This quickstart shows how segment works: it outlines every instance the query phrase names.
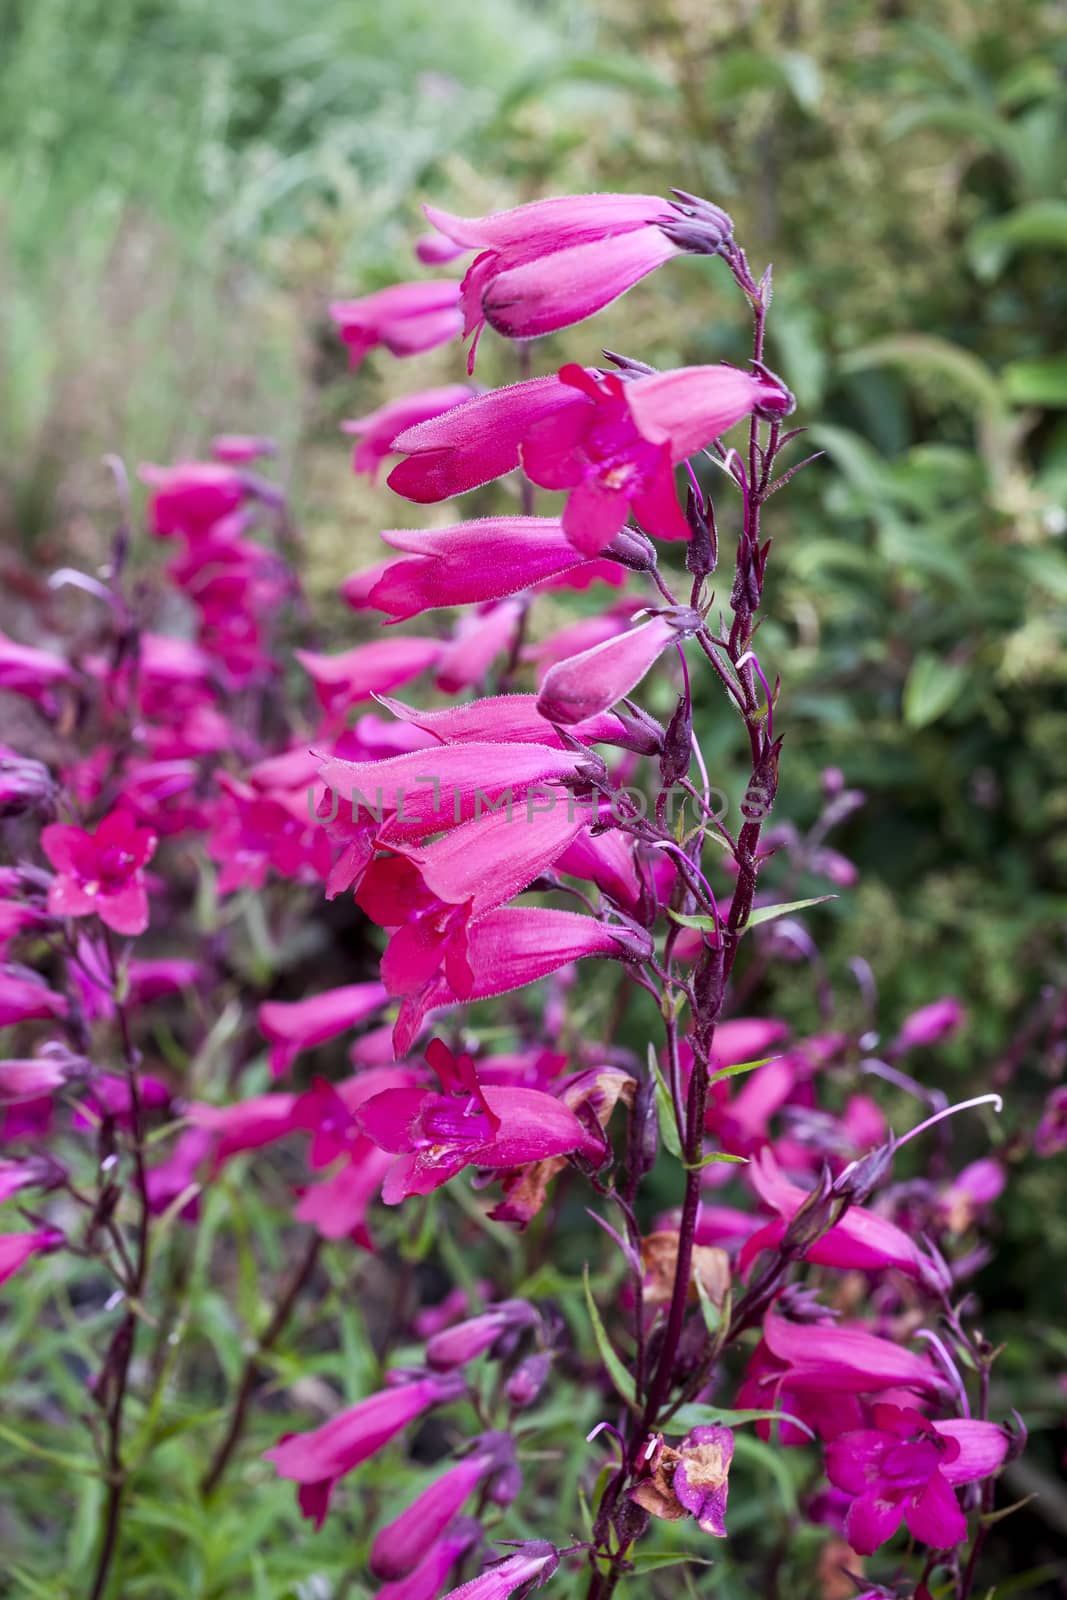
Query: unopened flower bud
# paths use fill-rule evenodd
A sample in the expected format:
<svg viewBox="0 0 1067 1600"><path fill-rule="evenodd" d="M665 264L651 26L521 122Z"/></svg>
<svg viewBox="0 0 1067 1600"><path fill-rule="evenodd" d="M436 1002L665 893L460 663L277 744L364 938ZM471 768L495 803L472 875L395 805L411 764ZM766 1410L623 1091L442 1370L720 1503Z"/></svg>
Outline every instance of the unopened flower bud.
<svg viewBox="0 0 1067 1600"><path fill-rule="evenodd" d="M636 1091L629 1124L625 1171L627 1184L635 1188L655 1165L659 1146L659 1133L655 1078L648 1076L642 1080Z"/></svg>
<svg viewBox="0 0 1067 1600"><path fill-rule="evenodd" d="M505 1386L505 1393L511 1405L517 1409L523 1409L535 1403L547 1379L551 1364L550 1352L537 1352L522 1361L508 1379Z"/></svg>
<svg viewBox="0 0 1067 1600"><path fill-rule="evenodd" d="M47 768L39 761L23 756L6 746L0 746L0 818L21 815L36 810L51 812L55 806L56 786Z"/></svg>
<svg viewBox="0 0 1067 1600"><path fill-rule="evenodd" d="M463 1365L497 1345L509 1330L526 1328L537 1321L537 1313L527 1301L508 1300L491 1307L479 1315L456 1324L433 1336L426 1345L426 1358L429 1366L436 1371L445 1371Z"/></svg>
<svg viewBox="0 0 1067 1600"><path fill-rule="evenodd" d="M677 197L672 203L679 220L658 224L665 235L681 249L694 253L712 255L720 254L732 237L734 223L727 213L709 201L676 189L671 192Z"/></svg>
<svg viewBox="0 0 1067 1600"><path fill-rule="evenodd" d="M603 550L603 555L634 571L647 572L655 570L657 563L657 552L651 540L638 530L630 527L623 527L614 537L609 545Z"/></svg>
<svg viewBox="0 0 1067 1600"><path fill-rule="evenodd" d="M665 789L677 783L688 774L692 754L692 741L693 729L691 700L689 694L682 694L666 730L660 761L661 783Z"/></svg>
<svg viewBox="0 0 1067 1600"><path fill-rule="evenodd" d="M651 1520L650 1513L634 1501L628 1497L622 1500L615 1513L614 1525L622 1552L643 1537Z"/></svg>
<svg viewBox="0 0 1067 1600"><path fill-rule="evenodd" d="M824 1165L814 1189L809 1192L788 1223L782 1239L783 1254L794 1257L801 1257L832 1225L836 1208L829 1169Z"/></svg>
<svg viewBox="0 0 1067 1600"><path fill-rule="evenodd" d="M921 1046L926 1047L934 1044L958 1030L964 1019L963 1009L956 997L946 996L911 1014L904 1022L893 1044L894 1052L902 1052Z"/></svg>
<svg viewBox="0 0 1067 1600"><path fill-rule="evenodd" d="M845 1199L849 1204L864 1205L871 1196L881 1185L891 1169L896 1147L895 1140L891 1136L886 1143L875 1148L862 1157L850 1163L838 1176L832 1186L832 1193L835 1197Z"/></svg>
<svg viewBox="0 0 1067 1600"><path fill-rule="evenodd" d="M710 503L706 509L691 486L687 495L686 516L691 535L686 551L686 567L695 577L702 578L713 573L717 564L717 540L713 516L710 512Z"/></svg>
<svg viewBox="0 0 1067 1600"><path fill-rule="evenodd" d="M648 713L628 701L626 713L616 708L613 713L620 725L620 731L611 738L605 738L603 742L613 744L641 755L652 756L659 754L663 746L665 735L662 725Z"/></svg>
<svg viewBox="0 0 1067 1600"><path fill-rule="evenodd" d="M619 371L623 378L646 376L652 375L657 369L649 364L609 350L604 349L602 353Z"/></svg>

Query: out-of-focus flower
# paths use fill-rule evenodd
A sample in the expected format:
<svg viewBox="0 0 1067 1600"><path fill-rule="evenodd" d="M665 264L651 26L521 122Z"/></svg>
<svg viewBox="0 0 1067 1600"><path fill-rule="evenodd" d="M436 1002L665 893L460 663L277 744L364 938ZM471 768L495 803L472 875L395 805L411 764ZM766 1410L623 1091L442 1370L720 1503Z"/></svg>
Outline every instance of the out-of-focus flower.
<svg viewBox="0 0 1067 1600"><path fill-rule="evenodd" d="M22 966L7 964L0 967L0 1026L6 1026L25 1021L65 1017L68 1010L68 1003L65 997L51 989L40 975Z"/></svg>
<svg viewBox="0 0 1067 1600"><path fill-rule="evenodd" d="M83 1058L72 1055L60 1045L48 1052L32 1058L0 1060L0 1105L36 1100L51 1094L68 1083L84 1077L88 1071L88 1062ZM0 1025L6 1020L0 1009ZM4 981L0 973L0 985Z"/></svg>
<svg viewBox="0 0 1067 1600"><path fill-rule="evenodd" d="M325 1518L336 1482L383 1448L397 1433L431 1407L456 1399L464 1390L463 1380L453 1375L435 1375L407 1381L378 1392L308 1433L286 1436L263 1455L274 1464L280 1476L297 1482L300 1510L320 1528Z"/></svg>
<svg viewBox="0 0 1067 1600"><path fill-rule="evenodd" d="M933 1002L913 1013L904 1021L892 1045L893 1053L899 1053L919 1047L928 1047L958 1031L964 1020L965 1013L959 1001L955 997L947 996Z"/></svg>
<svg viewBox="0 0 1067 1600"><path fill-rule="evenodd" d="M16 816L36 810L51 811L56 794L56 784L49 770L41 762L24 756L6 745L0 745L0 818Z"/></svg>
<svg viewBox="0 0 1067 1600"><path fill-rule="evenodd" d="M140 469L140 476L150 487L148 518L150 530L161 537L183 534L190 538L197 538L238 511L248 499L260 497L278 498L278 491L259 478L239 470L236 466L222 460L213 462L182 462L166 468L145 463Z"/></svg>
<svg viewBox="0 0 1067 1600"><path fill-rule="evenodd" d="M380 982L367 982L325 991L301 1001L291 1002L267 1002L260 1006L257 1016L258 1027L270 1044L270 1067L275 1078L284 1075L301 1052L317 1047L361 1024L387 1003L388 994Z"/></svg>
<svg viewBox="0 0 1067 1600"><path fill-rule="evenodd" d="M490 1434L475 1442L471 1452L442 1473L375 1536L368 1563L375 1578L396 1580L405 1576L419 1564L429 1544L441 1537L475 1489L487 1478L514 1463L514 1446L506 1434Z"/></svg>
<svg viewBox="0 0 1067 1600"><path fill-rule="evenodd" d="M505 1335L535 1325L539 1319L534 1307L524 1299L500 1301L481 1312L436 1333L427 1341L426 1358L429 1366L435 1370L446 1371L466 1364L497 1345Z"/></svg>
<svg viewBox="0 0 1067 1600"><path fill-rule="evenodd" d="M47 1188L53 1187L63 1179L63 1169L49 1157L36 1155L22 1159L0 1159L0 1203L26 1187Z"/></svg>
<svg viewBox="0 0 1067 1600"><path fill-rule="evenodd" d="M111 929L125 935L140 935L148 925L149 907L143 868L156 851L157 837L151 829L139 827L130 812L120 809L108 814L92 832L71 825L53 824L42 830L41 845L56 874L49 887L48 908L53 915L64 917L96 915Z"/></svg>
<svg viewBox="0 0 1067 1600"><path fill-rule="evenodd" d="M459 335L463 326L459 283L447 280L428 280L397 284L358 299L334 302L330 307L330 314L349 350L351 367L357 369L370 350L381 344L394 356L406 357L431 349Z"/></svg>
<svg viewBox="0 0 1067 1600"><path fill-rule="evenodd" d="M421 1558L416 1566L404 1577L385 1584L376 1593L375 1600L436 1600L451 1569L472 1547L481 1541L482 1531L480 1524L472 1518L459 1517L452 1522L441 1537L427 1547L424 1542Z"/></svg>
<svg viewBox="0 0 1067 1600"><path fill-rule="evenodd" d="M975 1221L1003 1192L1006 1181L1003 1167L993 1158L982 1158L964 1168L937 1198L936 1208L939 1219L952 1233L963 1234Z"/></svg>
<svg viewBox="0 0 1067 1600"><path fill-rule="evenodd" d="M342 424L343 430L357 439L353 460L353 470L376 480L382 463L394 450L394 441L400 433L464 403L472 397L472 388L461 384L452 384L414 392L389 402L364 416Z"/></svg>
<svg viewBox="0 0 1067 1600"><path fill-rule="evenodd" d="M215 437L212 442L212 454L217 461L233 464L243 464L256 459L275 455L277 451L277 443L269 437L238 434L222 434Z"/></svg>
<svg viewBox="0 0 1067 1600"><path fill-rule="evenodd" d="M20 644L0 632L0 690L17 694L33 701L46 711L54 709L50 692L57 684L75 682L75 673L66 660L50 651Z"/></svg>
<svg viewBox="0 0 1067 1600"><path fill-rule="evenodd" d="M35 1231L11 1234L0 1234L0 1285L5 1282L35 1254L51 1252L61 1247L65 1241L63 1233L55 1229L46 1228Z"/></svg>
<svg viewBox="0 0 1067 1600"><path fill-rule="evenodd" d="M352 706L367 702L406 683L437 663L444 647L440 640L406 636L374 641L333 656L305 650L294 650L294 656L311 678L320 706L333 716L343 715Z"/></svg>
<svg viewBox="0 0 1067 1600"><path fill-rule="evenodd" d="M1048 1096L1039 1122L1034 1134L1034 1151L1040 1158L1048 1158L1067 1149L1067 1085L1053 1089Z"/></svg>
<svg viewBox="0 0 1067 1600"><path fill-rule="evenodd" d="M448 1592L440 1600L505 1600L514 1593L518 1593L521 1600L534 1589L544 1584L554 1574L559 1562L559 1553L555 1547L544 1541L527 1541L511 1554L491 1566L480 1575Z"/></svg>

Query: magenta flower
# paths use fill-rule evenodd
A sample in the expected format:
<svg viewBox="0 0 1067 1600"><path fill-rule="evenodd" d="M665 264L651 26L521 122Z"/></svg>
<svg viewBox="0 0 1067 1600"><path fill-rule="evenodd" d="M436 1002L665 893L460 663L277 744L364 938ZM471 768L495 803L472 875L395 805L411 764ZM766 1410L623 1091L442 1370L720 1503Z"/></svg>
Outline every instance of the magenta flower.
<svg viewBox="0 0 1067 1600"><path fill-rule="evenodd" d="M391 1090L371 1098L359 1110L360 1125L378 1145L398 1156L383 1185L382 1197L386 1204L397 1204L412 1194L426 1194L443 1185L467 1165L508 1169L547 1157L601 1149L573 1112L542 1090L482 1086L469 1056L454 1058L441 1041L431 1041L426 1057L440 1079L443 1093L423 1089Z"/></svg>
<svg viewBox="0 0 1067 1600"><path fill-rule="evenodd" d="M212 442L212 454L215 459L221 462L240 465L259 458L274 456L277 451L276 441L268 437L239 434L223 434L215 437Z"/></svg>
<svg viewBox="0 0 1067 1600"><path fill-rule="evenodd" d="M435 1333L429 1338L426 1347L426 1361L433 1370L446 1371L465 1365L487 1351L491 1351L506 1335L514 1335L538 1322L537 1312L527 1300L514 1299L496 1303L483 1312L465 1319ZM440 1041L432 1041L430 1049L440 1045Z"/></svg>
<svg viewBox="0 0 1067 1600"><path fill-rule="evenodd" d="M466 385L452 384L418 391L389 402L363 417L342 423L343 431L357 438L353 459L353 471L367 475L372 481L377 478L382 462L391 454L395 453L394 441L399 434L464 403L472 397L472 390Z"/></svg>
<svg viewBox="0 0 1067 1600"><path fill-rule="evenodd" d="M936 1209L938 1220L953 1233L962 1234L988 1209L1004 1190L1007 1181L1004 1169L999 1162L991 1158L981 1158L964 1168L937 1198Z"/></svg>
<svg viewBox="0 0 1067 1600"><path fill-rule="evenodd" d="M34 1156L24 1159L0 1159L0 1203L24 1188L31 1187L47 1188L52 1187L63 1178L63 1169L49 1157Z"/></svg>
<svg viewBox="0 0 1067 1600"><path fill-rule="evenodd" d="M214 1141L214 1166L216 1170L226 1161L239 1153L263 1147L289 1135L300 1126L296 1114L298 1097L292 1094L268 1094L248 1098L225 1107L195 1102L186 1107L185 1116L193 1127L211 1136Z"/></svg>
<svg viewBox="0 0 1067 1600"><path fill-rule="evenodd" d="M181 533L190 536L201 535L239 510L251 493L255 481L226 461L198 462L182 462L166 468L148 464L140 467L140 476L151 488L148 506L148 520L151 531L161 538Z"/></svg>
<svg viewBox="0 0 1067 1600"><path fill-rule="evenodd" d="M914 1538L934 1549L950 1549L967 1538L967 1523L952 1488L991 1476L1004 1462L1009 1448L1006 1431L991 1423L965 1420L933 1424L912 1408L880 1403L872 1411L873 1426L841 1434L826 1447L826 1471L833 1485L855 1497L846 1517L845 1531L849 1544L860 1554L871 1554L892 1537L903 1521Z"/></svg>
<svg viewBox="0 0 1067 1600"><path fill-rule="evenodd" d="M0 1234L0 1284L4 1283L35 1254L51 1252L61 1247L65 1242L64 1235L58 1230L47 1228L37 1231L12 1234Z"/></svg>
<svg viewBox="0 0 1067 1600"><path fill-rule="evenodd" d="M582 321L612 302L641 279L681 251L657 226L679 221L666 202L653 195L595 194L543 200L480 218L460 218L428 205L423 209L436 230L457 245L480 252L463 280L464 335L474 334L469 363L472 371L479 333L485 321L510 338L532 338Z"/></svg>
<svg viewBox="0 0 1067 1600"><path fill-rule="evenodd" d="M25 1021L63 1017L68 1013L68 1002L64 996L51 989L40 975L16 964L0 966L0 1026L6 1026Z"/></svg>
<svg viewBox="0 0 1067 1600"><path fill-rule="evenodd" d="M0 1060L0 1105L37 1100L50 1095L66 1084L84 1077L89 1065L83 1058L73 1056L58 1046L54 1054L29 1058Z"/></svg>
<svg viewBox="0 0 1067 1600"><path fill-rule="evenodd" d="M300 1510L320 1528L325 1518L336 1482L383 1448L394 1436L429 1408L456 1399L464 1390L462 1379L448 1375L419 1378L374 1394L309 1433L285 1436L263 1456L276 1466L279 1476L297 1482Z"/></svg>
<svg viewBox="0 0 1067 1600"><path fill-rule="evenodd" d="M535 1588L542 1586L554 1574L559 1562L559 1554L555 1547L543 1541L528 1541L512 1554L492 1565L479 1576L448 1592L440 1600L507 1600L508 1596L518 1592L521 1600Z"/></svg>
<svg viewBox="0 0 1067 1600"><path fill-rule="evenodd" d="M631 693L662 654L699 627L699 615L684 608L658 613L632 630L609 639L553 665L542 680L537 703L540 714L553 723L578 723L602 713Z"/></svg>
<svg viewBox="0 0 1067 1600"><path fill-rule="evenodd" d="M369 604L399 621L439 607L473 604L499 599L582 565L585 559L570 541L557 519L533 517L495 517L447 527L416 531L384 531L383 541L412 558L387 565L369 595Z"/></svg>
<svg viewBox="0 0 1067 1600"><path fill-rule="evenodd" d="M581 764L582 755L536 743L504 743L487 740L474 740L375 761L351 762L336 757L323 764L320 777L328 790L319 812L330 835L344 843L344 851L331 873L326 892L331 896L359 881L373 855L372 838L391 849L404 840L418 841L482 814L510 797L513 804L521 803L532 786L571 777Z"/></svg>
<svg viewBox="0 0 1067 1600"><path fill-rule="evenodd" d="M928 1258L900 1227L862 1206L851 1205L837 1223L804 1250L805 1258L818 1264L842 1268L876 1271L894 1268L914 1278L921 1278L930 1266ZM763 1148L745 1171L762 1202L779 1213L779 1220L765 1226L748 1240L739 1259L739 1270L744 1274L762 1250L779 1246L790 1222L809 1197L807 1192L784 1176L770 1147Z"/></svg>
<svg viewBox="0 0 1067 1600"><path fill-rule="evenodd" d="M406 357L434 348L461 334L464 319L460 307L460 285L453 281L429 280L397 284L358 299L334 302L330 307L330 314L349 350L352 369L358 368L367 353L380 344L396 357Z"/></svg>
<svg viewBox="0 0 1067 1600"><path fill-rule="evenodd" d="M506 1436L488 1436L483 1446L445 1470L396 1517L379 1531L373 1542L368 1563L372 1573L379 1579L397 1580L416 1569L429 1544L436 1542L445 1532L465 1503L486 1477L514 1458Z"/></svg>
<svg viewBox="0 0 1067 1600"><path fill-rule="evenodd" d="M913 1013L904 1021L892 1046L894 1053L902 1052L919 1047L928 1047L953 1034L962 1026L965 1014L960 1002L954 997L947 996L933 1002Z"/></svg>
<svg viewBox="0 0 1067 1600"><path fill-rule="evenodd" d="M506 694L429 710L411 706L393 698L381 696L381 703L396 716L424 731L442 744L487 741L533 743L560 748L564 742L557 730L538 710L536 694ZM617 718L609 712L567 727L567 737L589 744L616 738L621 726Z"/></svg>
<svg viewBox="0 0 1067 1600"><path fill-rule="evenodd" d="M0 690L20 695L33 701L47 711L54 709L49 690L56 685L74 681L76 675L66 660L50 651L19 644L0 631Z"/></svg>
<svg viewBox="0 0 1067 1600"><path fill-rule="evenodd" d="M536 424L557 413L581 412L585 403L577 390L554 374L499 388L470 398L452 410L405 430L393 439L393 449L409 457L392 469L387 484L398 494L417 503L432 503L468 492L519 467L522 441Z"/></svg>
<svg viewBox="0 0 1067 1600"><path fill-rule="evenodd" d="M48 903L51 914L62 917L99 916L106 926L123 935L140 935L149 924L149 907L143 869L156 850L157 836L151 829L139 827L130 812L118 809L105 816L93 832L66 824L53 824L42 830L41 845L56 873L49 887Z"/></svg>
<svg viewBox="0 0 1067 1600"><path fill-rule="evenodd" d="M586 555L598 555L624 525L630 509L645 532L664 539L688 539L689 529L677 498L673 468L757 409L780 417L793 408L793 398L778 381L725 365L685 368L626 380L616 373L592 374L573 364L560 369L560 381L576 389L586 402L580 407L560 408L524 432L521 449L522 466L533 482L550 489L571 491L561 522L572 542Z"/></svg>
<svg viewBox="0 0 1067 1600"><path fill-rule="evenodd" d="M653 949L651 936L628 927L613 926L577 913L540 908L507 906L489 913L470 926L465 950L445 951L444 974L426 981L424 970L414 972L419 989L412 984L413 968L404 971L397 960L389 977L382 975L392 992L404 995L394 1031L396 1053L403 1055L418 1035L426 1016L435 1009L496 996L531 984L580 959L598 957L631 960L646 959Z"/></svg>
<svg viewBox="0 0 1067 1600"><path fill-rule="evenodd" d="M374 563L371 567L358 569L342 582L339 591L342 599L354 610L374 609L370 597L376 585L394 563L389 557Z"/></svg>
<svg viewBox="0 0 1067 1600"><path fill-rule="evenodd" d="M738 1407L781 1411L803 1422L825 1439L863 1424L859 1396L900 1390L926 1397L940 1396L946 1381L926 1356L909 1351L856 1325L838 1325L831 1322L797 1323L772 1310L764 1316L762 1340L753 1353L735 1401ZM756 1428L765 1439L779 1426L783 1445L804 1444L803 1432L789 1423L762 1422Z"/></svg>
<svg viewBox="0 0 1067 1600"><path fill-rule="evenodd" d="M257 1020L260 1031L271 1044L270 1063L272 1073L276 1078L286 1073L300 1053L317 1047L364 1022L388 1002L388 994L380 982L367 982L328 990L302 1001L290 1002L265 1002L259 1009Z"/></svg>
<svg viewBox="0 0 1067 1600"><path fill-rule="evenodd" d="M414 637L401 637L374 641L335 655L328 655L299 649L292 652L311 678L320 704L330 715L341 715L354 705L367 702L408 682L436 664L444 647L439 640Z"/></svg>
<svg viewBox="0 0 1067 1600"><path fill-rule="evenodd" d="M483 682L497 657L505 654L509 655L517 641L526 606L522 600L509 598L477 612L463 614L456 623L452 638L443 650L436 667L435 680L437 687L447 694L454 694Z"/></svg>
<svg viewBox="0 0 1067 1600"><path fill-rule="evenodd" d="M360 902L384 927L408 926L424 946L428 930L415 920L421 910L430 913L444 949L466 925L513 898L546 870L590 823L589 809L571 804L573 796L559 787L531 790L525 804L492 812L450 830L426 846L408 845L397 848L416 871L421 882L415 886L405 874L393 880L397 893L392 903L379 894L375 905L361 895ZM395 972L400 949L392 946L382 968L386 985ZM439 916L441 906L459 908L459 919L454 912ZM458 971L463 955L454 947L452 958Z"/></svg>
<svg viewBox="0 0 1067 1600"><path fill-rule="evenodd" d="M481 1525L472 1518L456 1518L441 1537L427 1548L424 1542L421 1560L405 1577L383 1585L376 1593L374 1600L436 1600L449 1573L456 1564L482 1537Z"/></svg>

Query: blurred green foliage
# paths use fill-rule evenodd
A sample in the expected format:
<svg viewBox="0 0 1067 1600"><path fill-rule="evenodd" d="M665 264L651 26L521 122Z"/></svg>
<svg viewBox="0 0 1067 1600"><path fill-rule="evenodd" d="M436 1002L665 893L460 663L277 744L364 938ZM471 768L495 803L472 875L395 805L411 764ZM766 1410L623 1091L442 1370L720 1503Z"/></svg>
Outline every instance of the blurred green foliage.
<svg viewBox="0 0 1067 1600"><path fill-rule="evenodd" d="M835 841L859 866L860 886L811 920L844 1004L851 1004L847 958L866 958L880 983L883 1028L941 992L958 992L971 1013L947 1088L978 1092L1048 985L1063 985L1067 887L1067 180L1063 166L1067 48L1061 7L1038 0L584 0L390 0L255 0L0 0L0 435L0 517L5 538L37 554L102 548L111 489L98 457L194 454L218 426L273 432L283 440L322 587L369 560L386 501L350 481L335 421L446 371L438 354L398 368L375 362L351 381L324 330L325 300L409 275L418 194L476 213L554 190L689 188L728 207L754 260L776 263L770 358L790 382L821 458L769 510L775 544L760 660L784 680L781 814L804 824L817 812L821 769L838 765L869 800ZM134 1508L125 1595L312 1597L318 1572L358 1574L368 1531L333 1517L316 1545L298 1540L291 1491L249 1455L231 1496L205 1512L182 1437L211 1435L222 1391L186 1418L170 1407ZM1002 1249L982 1288L1011 1315L1025 1307L1030 1345L1006 1358L1012 1398L1052 1426L1057 1402L1035 1352L1062 1366L1064 1196L1055 1167L1027 1160L1026 1140L1055 1063L1021 1050L1006 1122L1017 1184L1002 1217ZM744 320L714 262L675 262L597 323L595 340L650 361L746 359ZM0 1465L14 1492L7 1594L75 1596L94 1533L100 1485L87 1475L62 1548L34 1497L69 1486L72 1468L14 1420L0 1428ZM194 1340L233 1380L250 1327L266 1319L256 1261L277 1268L278 1211L249 1204L244 1238L220 1243L210 1218L189 1273ZM74 1313L42 1344L35 1327L51 1265L22 1289L0 1346L8 1377L78 1416L89 1355ZM309 1361L306 1331L273 1360L279 1383L324 1378L354 1397L376 1381L340 1251L319 1313L340 1336ZM811 972L795 966L758 998L800 1024L817 1022ZM733 732L710 696L702 712L714 781L736 793ZM551 341L538 360L591 352L588 327ZM548 1286L577 1320L583 1308L578 1272ZM569 1462L559 1468L564 1527L576 1501ZM242 1286L238 1310L211 1286L222 1270ZM780 1468L782 1531L797 1487ZM706 1593L740 1594L724 1565ZM255 1421L259 1444L276 1437L269 1412ZM486 340L486 377L507 375ZM800 1546L789 1594L804 1595ZM1038 1469L1054 1470L1051 1446L1037 1448ZM238 1205L236 1177L218 1205ZM369 1268L356 1298L376 1293Z"/></svg>

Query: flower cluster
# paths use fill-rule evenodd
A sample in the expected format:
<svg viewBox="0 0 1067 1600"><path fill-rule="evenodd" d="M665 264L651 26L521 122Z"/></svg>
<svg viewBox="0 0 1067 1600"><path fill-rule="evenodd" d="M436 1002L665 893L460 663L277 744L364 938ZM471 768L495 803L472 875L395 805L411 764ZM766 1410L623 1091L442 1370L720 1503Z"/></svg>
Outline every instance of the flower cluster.
<svg viewBox="0 0 1067 1600"><path fill-rule="evenodd" d="M482 329L525 341L578 324L682 253L716 259L754 318L752 361L664 369L618 355L481 391L461 381L419 390L351 422L356 468L417 505L435 505L521 474L522 510L383 532L387 555L342 586L361 634L334 653L309 636L283 490L252 468L270 442L225 435L206 461L143 468L149 532L177 549L153 595L130 571L131 531L119 534L103 578L65 571L84 613L65 653L0 638L0 692L26 701L54 754L0 749L0 813L12 850L0 879L0 1025L16 1030L0 1064L0 1199L29 1225L0 1236L0 1281L62 1251L95 1266L102 1314L116 1321L91 1382L106 1490L93 1595L103 1594L122 1544L124 1404L154 1280L155 1230L199 1227L204 1196L236 1172L277 1182L307 1251L264 1338L277 1338L329 1246L367 1255L424 1237L457 1191L482 1229L552 1239L575 1192L595 1209L610 1314L585 1286L586 1345L552 1299L501 1281L458 1286L438 1307L400 1309L404 1354L370 1394L265 1451L317 1529L349 1475L442 1411L429 1479L404 1509L389 1503L366 1560L385 1600L502 1600L584 1563L595 1600L633 1571L652 1521L682 1522L715 1553L730 1536L730 1471L742 1429L819 1457L827 1482L801 1508L866 1592L865 1563L905 1529L924 1549L907 1570L916 1595L941 1563L957 1600L971 1597L999 1473L1021 1435L990 1411L991 1348L974 1328L968 1283L985 1258L978 1230L1005 1185L1005 1164L988 1154L954 1172L946 1108L920 1082L923 1054L965 1023L951 997L916 1012L880 1047L874 1017L841 1024L803 911L855 881L853 864L825 841L864 797L828 771L822 814L808 834L773 818L782 748L778 689L755 648L770 548L763 507L802 464L781 467L793 395L763 361L771 274L755 278L723 210L684 193L553 198L472 220L427 207L426 265L471 256L463 277L426 277L330 307L354 367L378 347L404 358L471 335L470 368ZM529 1528L537 1493L508 1526L531 1475L521 1449L558 1382L591 1396L602 1421L569 1439L591 1499L586 1537L507 1538ZM808 964L824 1023L806 1036L757 1010L775 960ZM713 785L701 746L709 700L698 672L737 723L747 774L733 800ZM202 1487L211 1496L240 1444L265 1345L251 1359ZM1044 1155L1065 1144L1060 1090L1036 1134ZM909 1180L903 1145L937 1139L939 1160ZM653 1168L679 1204L657 1218L646 1185ZM713 588L721 541L731 520L734 570ZM558 601L580 592L584 615L559 626ZM788 887L803 875L828 891L797 902ZM871 1090L892 1091L897 1134ZM389 631L364 638L372 612Z"/></svg>

